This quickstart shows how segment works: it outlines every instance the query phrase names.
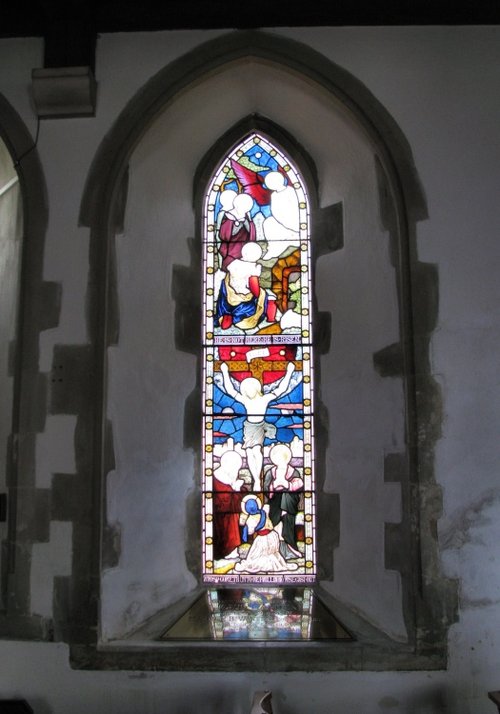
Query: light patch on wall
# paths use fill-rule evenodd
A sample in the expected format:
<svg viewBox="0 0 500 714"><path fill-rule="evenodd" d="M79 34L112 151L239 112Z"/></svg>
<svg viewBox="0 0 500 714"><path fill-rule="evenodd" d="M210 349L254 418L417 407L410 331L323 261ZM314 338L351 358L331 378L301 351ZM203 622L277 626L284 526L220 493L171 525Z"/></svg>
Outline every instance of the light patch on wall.
<svg viewBox="0 0 500 714"><path fill-rule="evenodd" d="M55 576L71 576L72 548L72 539L73 523L55 521L50 524L50 538L48 543L37 543L33 545L30 590L32 594L31 603L31 613L47 617L52 617L52 612L54 581Z"/></svg>
<svg viewBox="0 0 500 714"><path fill-rule="evenodd" d="M36 476L36 488L50 488L54 473L76 473L74 446L74 436L77 417L72 415L55 415L47 417L45 433L37 435L36 452L36 461L37 465Z"/></svg>

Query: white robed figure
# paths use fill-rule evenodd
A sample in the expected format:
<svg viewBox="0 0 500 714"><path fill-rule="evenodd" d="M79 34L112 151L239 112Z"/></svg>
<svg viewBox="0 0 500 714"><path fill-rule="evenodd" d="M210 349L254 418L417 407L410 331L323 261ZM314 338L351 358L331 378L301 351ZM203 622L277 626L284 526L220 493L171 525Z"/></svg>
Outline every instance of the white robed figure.
<svg viewBox="0 0 500 714"><path fill-rule="evenodd" d="M276 434L276 427L265 420L266 411L270 403L279 397L285 394L288 389L295 368L293 362L288 362L285 375L271 391L263 394L261 382L257 379L252 377L242 380L239 392L235 387L229 375L229 367L225 362L221 366L221 371L223 378L223 382L226 393L244 406L246 411L246 417L243 430L243 447L246 452L247 462L253 481L253 487L256 492L262 490L261 478L263 462L263 445L266 437L273 439Z"/></svg>

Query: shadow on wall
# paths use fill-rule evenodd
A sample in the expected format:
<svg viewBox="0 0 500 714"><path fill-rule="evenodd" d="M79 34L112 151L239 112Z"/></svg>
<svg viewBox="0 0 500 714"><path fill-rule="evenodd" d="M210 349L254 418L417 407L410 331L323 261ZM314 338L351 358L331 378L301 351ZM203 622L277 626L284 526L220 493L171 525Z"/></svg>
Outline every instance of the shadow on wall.
<svg viewBox="0 0 500 714"><path fill-rule="evenodd" d="M377 703L380 712L386 714L450 714L452 711L447 690L442 685L437 685L425 690L411 693L404 702L390 695L382 697Z"/></svg>
<svg viewBox="0 0 500 714"><path fill-rule="evenodd" d="M40 700L38 699L32 700L30 705L24 700L19 699L17 700L12 699L10 700L0 700L0 714L52 714L53 711L44 700Z"/></svg>
<svg viewBox="0 0 500 714"><path fill-rule="evenodd" d="M441 714L449 713L452 709L448 706L449 700L448 692L444 686L437 686L423 692L417 692L409 697L407 710L413 714Z"/></svg>

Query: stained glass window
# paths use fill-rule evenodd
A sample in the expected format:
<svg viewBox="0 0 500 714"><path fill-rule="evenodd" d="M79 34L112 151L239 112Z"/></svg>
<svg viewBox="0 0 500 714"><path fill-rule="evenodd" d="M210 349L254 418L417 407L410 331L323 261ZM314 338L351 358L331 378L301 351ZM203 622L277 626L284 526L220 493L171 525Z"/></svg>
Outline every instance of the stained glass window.
<svg viewBox="0 0 500 714"><path fill-rule="evenodd" d="M308 199L303 179L293 163L278 146L260 134L251 133L229 152L213 175L206 194L203 215L203 268L204 278L203 337L203 580L208 583L306 583L316 580L315 529L313 370L311 311L310 222Z"/></svg>

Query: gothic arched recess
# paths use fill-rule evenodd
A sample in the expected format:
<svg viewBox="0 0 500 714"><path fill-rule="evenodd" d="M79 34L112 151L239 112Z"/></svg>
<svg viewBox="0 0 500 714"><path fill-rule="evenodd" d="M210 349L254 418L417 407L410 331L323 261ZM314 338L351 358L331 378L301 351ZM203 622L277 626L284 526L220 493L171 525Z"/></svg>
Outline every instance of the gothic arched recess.
<svg viewBox="0 0 500 714"><path fill-rule="evenodd" d="M142 237L146 242L159 225L140 223L153 204L160 224L164 218L165 252L153 257L171 276L170 292L176 302L172 349L197 356L199 353L199 250L195 239L200 206L196 197L208 167L225 144L246 126L264 126L289 142L291 154L299 156L301 143L317 165L320 160L318 206L312 218L317 259L341 248L342 191L336 197L335 176L328 174L334 153L331 143L323 152L321 142L330 140L328 131L316 138L306 126L300 134L298 103L288 104L278 123L294 137L277 128L272 111L229 109L223 121L206 122L206 133L196 146L206 146L196 161L192 155L180 172L195 176L195 210L187 205L192 196L176 195L177 184L157 167L148 174L157 151L162 160L179 166L175 148L161 158L163 142L176 136L179 116L192 118L196 100L201 111L203 92L215 89L222 74L234 80L235 72L249 64L264 84L267 78L281 82L292 98L302 92L336 118L335 129L352 147L361 147L354 180L370 172L373 184L365 203L362 188L343 188L350 224L346 222L344 245L352 232L361 247L369 229L385 236L386 261L374 246L373 275L380 259L380 278L370 285L368 301L375 302L380 287L381 314L388 303L394 320L387 329L377 323L377 313L366 319L360 286L353 288L357 259L315 265L323 286L317 295L320 310L333 311L333 347L329 349L330 317L319 313L315 317L315 339L327 357L322 366L321 395L326 394L332 405L357 401L364 406L357 447L349 453L349 427L357 420L355 409L345 423L325 413L323 450L331 442L321 477L325 483L324 512L318 522L321 541L320 578L326 599L359 638L348 654L336 642L317 647L308 668L433 668L445 665L447 627L453 616L454 589L440 576L434 523L439 516L440 489L434 484L433 445L439 436L439 394L430 372L428 350L437 308L437 276L432 266L417 262L416 223L426 218L425 204L409 146L395 122L359 80L307 47L281 37L259 32L236 32L209 42L164 68L133 98L105 139L92 166L80 212L81 223L91 228L88 327L92 345L92 370L96 380L83 416L91 442L77 468L93 475L82 524L88 519L93 533L92 541L79 539L72 586L79 602L87 600L80 626L69 635L76 666L172 669L232 667L223 656L214 662L199 645L195 648L176 648L175 642L153 651L141 642L142 652L127 650L127 637L147 619L166 606L172 611L195 588L199 561L199 531L195 520L199 499L196 490L184 491L177 479L164 506L187 542L185 570L162 587L151 574L157 600L146 606L139 596L113 611L109 604L134 576L136 592L143 586L137 573L124 574L123 562L133 557L124 517L118 515L126 483L134 493L134 472L150 478L151 493L166 460L162 451L147 447L162 438L160 420L140 447L148 456L137 460L125 458L117 444L135 438L132 424L121 430L120 419L127 405L116 396L131 388L133 407L141 414L155 406L154 383L158 379L172 390L167 394L179 422L179 404L184 404L184 449L198 450L196 359L178 365L178 383L173 384L166 367L148 350L150 335L136 331L126 315L153 307L151 330L160 332L156 309L164 310L165 320L173 322L173 305L161 301L142 306L138 287L126 296L120 285L136 283L149 270L146 263L133 273L133 252L119 234ZM363 502L363 481L349 499L337 493L336 479L362 472L374 455L378 464L373 476L377 493L398 493L400 514L396 506L391 518L384 511L365 495L364 509L381 509L376 522L382 529L379 550L363 563L362 542L352 532L364 533L358 503ZM281 646L256 663L248 644L239 651L239 669L303 669L303 652ZM364 360L356 371L343 375L330 356L340 354L358 325L365 325L352 344L359 343ZM363 603L364 579L375 561L389 589L386 603ZM196 483L197 459L170 455L177 473ZM344 280L351 297L339 308L343 292L328 304L328 277ZM383 434L374 452L371 439L384 419L394 422L394 449ZM102 647L114 640L113 651L97 653L91 633L98 622L97 603L101 600L100 637ZM362 208L371 213L364 227L351 221L355 213L350 206L361 190ZM401 582L400 619L393 627L387 617L398 581ZM133 381L142 357L143 371L151 371L133 400ZM161 195L171 195L180 208L175 217L161 208ZM157 524L141 513L150 544L157 543ZM270 94L262 95L262 105L279 109ZM384 288L384 271L392 271L392 289ZM353 544L354 550L342 555L343 540ZM83 583L91 582L87 598L82 598ZM160 572L180 556L174 551ZM125 349L131 368L119 362ZM108 489L112 488L113 513L109 512ZM370 406L363 398L375 385ZM146 183L151 204L144 206ZM142 252L160 243L139 245ZM314 164L310 168L311 183L315 185ZM344 354L345 369L353 360Z"/></svg>

